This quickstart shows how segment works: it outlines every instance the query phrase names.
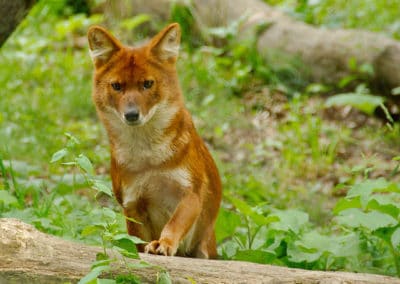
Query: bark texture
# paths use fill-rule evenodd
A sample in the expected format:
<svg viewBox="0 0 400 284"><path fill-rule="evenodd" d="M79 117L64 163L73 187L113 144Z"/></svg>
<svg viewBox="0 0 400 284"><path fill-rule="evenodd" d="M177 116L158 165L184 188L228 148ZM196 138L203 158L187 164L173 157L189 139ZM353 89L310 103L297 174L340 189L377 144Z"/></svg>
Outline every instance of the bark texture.
<svg viewBox="0 0 400 284"><path fill-rule="evenodd" d="M0 0L0 48L6 40L12 33L18 25L24 18L32 7L36 0Z"/></svg>
<svg viewBox="0 0 400 284"><path fill-rule="evenodd" d="M88 246L68 241L39 232L32 226L15 219L2 218L0 222L0 283L12 284L17 283L57 283L70 282L75 283L88 272L97 252L101 251L99 247ZM173 283L192 283L191 279L199 283L343 283L400 283L400 279L380 275L333 272L311 271L242 262L194 259L178 257L169 257L141 254L141 259L157 266L165 268L170 273ZM147 268L133 271L146 283L155 283L158 268ZM117 271L126 272L125 268L122 266L116 267Z"/></svg>
<svg viewBox="0 0 400 284"><path fill-rule="evenodd" d="M293 19L282 12L269 6L260 0L198 0L192 1L197 22L204 26L214 26L225 25L237 20L243 15L247 15L247 20L244 26L245 30L267 22L270 26L260 36L258 44L258 51L264 55L276 51L286 55L286 60L297 57L303 62L308 71L308 76L314 81L332 83L354 72L348 67L350 59L355 59L358 64L369 64L374 67L375 73L374 82L389 89L400 85L400 42L378 33L356 30L330 29L318 28ZM170 9L171 0L131 0L133 13L150 13L167 20ZM285 61L285 55L277 59ZM238 33L238 37L247 33L243 32Z"/></svg>

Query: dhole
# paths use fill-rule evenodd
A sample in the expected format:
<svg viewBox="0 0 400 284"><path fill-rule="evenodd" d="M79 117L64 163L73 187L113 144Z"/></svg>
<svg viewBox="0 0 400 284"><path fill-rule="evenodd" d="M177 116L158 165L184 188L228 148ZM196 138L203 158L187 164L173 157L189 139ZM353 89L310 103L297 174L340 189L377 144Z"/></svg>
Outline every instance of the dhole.
<svg viewBox="0 0 400 284"><path fill-rule="evenodd" d="M154 254L187 256L203 258L214 258L217 254L214 227L221 199L221 183L217 168L208 150L196 131L189 113L185 106L178 80L175 64L178 56L181 34L179 25L175 23L166 27L144 46L135 48L124 46L106 30L98 26L91 27L88 32L90 52L95 67L93 85L93 98L98 114L108 133L111 151L111 174L114 193L126 216L135 219L138 223L127 220L128 233L149 242L146 246L138 246L139 250Z"/></svg>

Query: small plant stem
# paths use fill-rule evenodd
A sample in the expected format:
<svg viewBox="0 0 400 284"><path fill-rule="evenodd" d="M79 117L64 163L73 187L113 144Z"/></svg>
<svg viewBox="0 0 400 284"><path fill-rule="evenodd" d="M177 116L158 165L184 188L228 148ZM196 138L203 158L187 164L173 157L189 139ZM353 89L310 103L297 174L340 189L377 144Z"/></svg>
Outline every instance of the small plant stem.
<svg viewBox="0 0 400 284"><path fill-rule="evenodd" d="M102 235L102 239L101 237L102 241L102 243L103 251L104 255L107 255L106 246L106 242L104 238L104 235Z"/></svg>
<svg viewBox="0 0 400 284"><path fill-rule="evenodd" d="M246 217L247 235L248 233L248 249L251 249L252 244L253 240L251 235L251 231L249 217Z"/></svg>
<svg viewBox="0 0 400 284"><path fill-rule="evenodd" d="M4 165L2 156L0 154L0 166L1 174L3 177L3 185L5 190L9 190L10 186L7 178L7 173L6 169Z"/></svg>
<svg viewBox="0 0 400 284"><path fill-rule="evenodd" d="M393 245L392 242L388 241L389 247L394 259L395 266L396 268L397 276L400 277L400 255L396 250Z"/></svg>
<svg viewBox="0 0 400 284"><path fill-rule="evenodd" d="M252 245L256 236L262 227L263 226L258 226L258 227L254 233L253 236L250 241L249 248L250 250L252 247Z"/></svg>

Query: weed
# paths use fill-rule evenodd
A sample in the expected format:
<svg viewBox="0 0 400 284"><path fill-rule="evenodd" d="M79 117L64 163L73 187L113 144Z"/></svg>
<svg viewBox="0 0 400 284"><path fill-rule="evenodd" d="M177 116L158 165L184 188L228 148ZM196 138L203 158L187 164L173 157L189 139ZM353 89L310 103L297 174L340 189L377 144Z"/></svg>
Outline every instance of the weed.
<svg viewBox="0 0 400 284"><path fill-rule="evenodd" d="M318 229L310 221L307 213L295 209L278 210L262 204L252 207L241 200L230 196L226 196L229 201L234 206L234 210L223 209L217 221L218 229L229 224L228 228L217 230L218 240L223 241L219 251L224 259L246 260L260 263L277 264L312 269L335 270L343 269L400 276L399 264L400 242L399 214L400 184L388 182L384 179L362 181L351 186L346 197L339 200L333 210L335 217L328 225ZM371 260L366 263L367 258Z"/></svg>

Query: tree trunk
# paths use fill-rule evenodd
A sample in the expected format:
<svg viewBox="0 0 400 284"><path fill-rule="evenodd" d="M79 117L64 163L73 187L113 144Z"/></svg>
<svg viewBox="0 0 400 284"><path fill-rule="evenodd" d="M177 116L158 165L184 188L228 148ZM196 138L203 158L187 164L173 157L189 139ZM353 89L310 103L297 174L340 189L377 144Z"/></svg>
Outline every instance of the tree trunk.
<svg viewBox="0 0 400 284"><path fill-rule="evenodd" d="M0 0L0 48L6 40L12 33L18 25L24 18L32 7L36 0Z"/></svg>
<svg viewBox="0 0 400 284"><path fill-rule="evenodd" d="M91 263L95 260L96 253L101 252L100 248L67 241L38 231L32 226L15 219L2 218L0 222L0 283L14 284L25 283L52 283L71 282L75 283L82 277L89 272ZM155 283L157 272L162 267L168 271L174 283L192 283L191 278L198 283L372 283L400 283L400 279L379 275L336 272L311 271L235 261L228 261L193 259L180 257L169 257L140 254L141 259L158 267L134 270L133 272L141 278L144 283ZM115 268L117 272L127 273L126 269L122 264Z"/></svg>
<svg viewBox="0 0 400 284"><path fill-rule="evenodd" d="M278 51L285 55L277 59L285 63L297 57L303 62L308 72L307 76L313 81L331 83L335 83L342 78L355 73L349 66L349 60L356 60L358 65L368 64L374 67L375 75L372 79L373 83L377 83L382 87L389 89L400 86L400 42L377 33L358 30L328 29L315 27L293 19L280 11L269 6L260 0L192 0L196 18L200 25L211 27L228 24L239 19L242 15L248 15L244 28L246 30L262 23L268 23L269 27L261 34L258 43L259 54L266 55ZM168 15L172 1L166 0L131 0L134 13L149 13L165 19ZM238 37L246 33L239 32Z"/></svg>

